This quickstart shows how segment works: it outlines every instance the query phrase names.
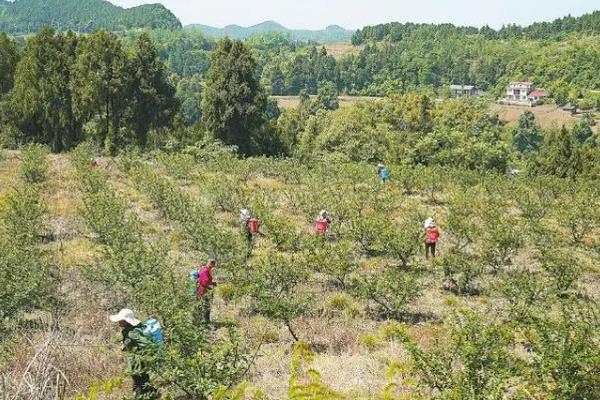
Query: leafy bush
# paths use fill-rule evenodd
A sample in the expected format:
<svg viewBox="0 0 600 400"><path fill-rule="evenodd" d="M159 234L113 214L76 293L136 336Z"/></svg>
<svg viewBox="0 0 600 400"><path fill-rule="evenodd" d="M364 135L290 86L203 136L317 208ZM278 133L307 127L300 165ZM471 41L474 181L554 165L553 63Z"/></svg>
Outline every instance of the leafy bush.
<svg viewBox="0 0 600 400"><path fill-rule="evenodd" d="M310 312L310 308L313 296L310 289L302 287L309 277L309 273L302 259L278 253L267 255L261 255L248 268L241 281L246 294L251 300L251 308L254 312L284 324L288 329L293 338L298 342L299 338L293 327L293 323L295 319Z"/></svg>
<svg viewBox="0 0 600 400"><path fill-rule="evenodd" d="M502 399L509 389L519 389L519 382L512 379L514 372L520 363L512 351L514 342L510 329L500 324L487 321L482 317L471 312L463 311L453 316L448 326L448 334L436 340L431 348L423 349L414 342L407 334L404 338L404 344L412 359L414 374L419 387L434 398L445 399Z"/></svg>
<svg viewBox="0 0 600 400"><path fill-rule="evenodd" d="M437 261L443 268L445 278L447 287L450 291L460 295L467 294L475 294L477 291L475 286L476 280L483 272L481 261L476 258L455 250L445 255Z"/></svg>
<svg viewBox="0 0 600 400"><path fill-rule="evenodd" d="M353 279L352 286L356 295L375 305L375 308L379 315L390 318L401 319L406 317L411 302L418 297L421 291L421 285L415 273L403 272L393 268L389 268L382 272L378 273L363 273Z"/></svg>
<svg viewBox="0 0 600 400"><path fill-rule="evenodd" d="M26 182L31 183L39 183L45 180L46 178L48 167L47 157L49 152L45 146L37 144L32 144L23 148L21 158L22 162L21 175Z"/></svg>

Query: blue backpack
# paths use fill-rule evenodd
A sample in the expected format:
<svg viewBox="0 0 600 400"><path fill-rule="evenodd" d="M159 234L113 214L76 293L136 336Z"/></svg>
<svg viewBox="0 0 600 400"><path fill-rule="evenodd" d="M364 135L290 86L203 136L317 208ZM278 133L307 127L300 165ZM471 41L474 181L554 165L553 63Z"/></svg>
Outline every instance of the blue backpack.
<svg viewBox="0 0 600 400"><path fill-rule="evenodd" d="M380 173L380 177L385 180L389 179L390 175L390 171L386 168L383 168Z"/></svg>
<svg viewBox="0 0 600 400"><path fill-rule="evenodd" d="M197 282L199 278L200 272L199 270L194 270L189 273L188 286L189 295L192 297L196 297L198 286Z"/></svg>
<svg viewBox="0 0 600 400"><path fill-rule="evenodd" d="M160 345L164 344L164 338L162 334L162 329L160 323L155 319L150 319L144 323L142 333L143 331L144 336L151 340L154 344Z"/></svg>

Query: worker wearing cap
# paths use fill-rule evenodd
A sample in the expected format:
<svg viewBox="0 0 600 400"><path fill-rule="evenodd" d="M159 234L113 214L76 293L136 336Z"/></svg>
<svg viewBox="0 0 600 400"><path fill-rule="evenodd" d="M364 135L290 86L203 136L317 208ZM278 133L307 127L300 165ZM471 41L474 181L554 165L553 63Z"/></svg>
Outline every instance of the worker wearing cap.
<svg viewBox="0 0 600 400"><path fill-rule="evenodd" d="M439 229L433 219L434 218L429 218L425 221L424 226L426 239L425 243L426 251L426 259L429 259L430 255L435 258L436 256L436 249L438 241L439 241L440 233Z"/></svg>
<svg viewBox="0 0 600 400"><path fill-rule="evenodd" d="M379 177L382 184L386 183L390 178L390 172L384 164L380 163L379 163L377 167L377 172Z"/></svg>
<svg viewBox="0 0 600 400"><path fill-rule="evenodd" d="M140 320L136 319L132 310L128 309L123 309L118 313L109 317L110 321L117 323L122 328L123 342L123 351L128 352L128 362L133 382L133 391L136 399L152 399L156 398L156 389L150 385L150 380L145 363L142 359L144 352L152 348L152 342L143 333L143 325Z"/></svg>

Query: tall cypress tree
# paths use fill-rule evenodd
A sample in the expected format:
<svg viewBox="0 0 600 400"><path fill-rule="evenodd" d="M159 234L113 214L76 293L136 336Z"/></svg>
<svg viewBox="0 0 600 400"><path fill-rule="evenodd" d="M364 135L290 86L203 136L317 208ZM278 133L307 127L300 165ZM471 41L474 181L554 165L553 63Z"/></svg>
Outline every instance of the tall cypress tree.
<svg viewBox="0 0 600 400"><path fill-rule="evenodd" d="M19 53L18 48L14 41L9 38L5 33L0 33L0 97L10 91L13 85L15 72L19 59Z"/></svg>
<svg viewBox="0 0 600 400"><path fill-rule="evenodd" d="M129 91L131 78L128 72L127 56L118 37L114 34L101 30L81 40L75 73L76 79L76 104L78 113L85 121L89 121L96 117L100 117L100 123L97 130L97 140L110 155L122 139L121 134L122 119L130 98Z"/></svg>
<svg viewBox="0 0 600 400"><path fill-rule="evenodd" d="M224 38L218 45L211 58L211 66L207 77L203 103L203 115L205 124L209 132L226 143L236 145L242 154L250 154L253 150L253 135L258 135L263 124L267 103L267 97L256 76L256 63L248 49L241 41L232 41Z"/></svg>
<svg viewBox="0 0 600 400"><path fill-rule="evenodd" d="M168 126L172 121L174 114L177 110L177 102L175 98L175 89L167 82L163 62L159 59L157 51L148 33L143 33L136 42L130 60L131 89L129 93L131 98L130 105L130 124L135 134L137 144L143 147L147 144L147 136L150 129Z"/></svg>
<svg viewBox="0 0 600 400"><path fill-rule="evenodd" d="M59 152L77 143L81 131L80 126L73 113L71 70L75 58L76 37L72 34L55 33L51 28L45 28L29 40L22 59L18 64L15 77L14 87L10 95L9 113L12 121L24 135L23 140L49 144L54 152Z"/></svg>

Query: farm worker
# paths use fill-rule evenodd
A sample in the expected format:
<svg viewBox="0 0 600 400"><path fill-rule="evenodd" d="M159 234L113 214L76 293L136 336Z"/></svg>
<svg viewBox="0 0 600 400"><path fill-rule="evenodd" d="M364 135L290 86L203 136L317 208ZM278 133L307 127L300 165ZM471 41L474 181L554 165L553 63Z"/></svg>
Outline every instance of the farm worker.
<svg viewBox="0 0 600 400"><path fill-rule="evenodd" d="M377 175L379 175L379 179L381 179L381 183L385 183L390 180L390 171L386 166L381 163L380 162L377 166Z"/></svg>
<svg viewBox="0 0 600 400"><path fill-rule="evenodd" d="M328 215L327 211L325 210L321 210L315 222L315 229L316 233L321 235L326 233L330 224L332 223L332 221Z"/></svg>
<svg viewBox="0 0 600 400"><path fill-rule="evenodd" d="M430 253L435 259L436 255L436 246L439 239L440 234L439 230L434 221L433 218L429 218L425 221L424 228L425 228L426 240L425 244L426 246L426 257L428 260Z"/></svg>
<svg viewBox="0 0 600 400"><path fill-rule="evenodd" d="M128 309L123 309L118 313L109 317L111 322L118 323L122 330L122 336L123 349L128 355L128 364L133 382L133 391L136 399L153 399L157 397L156 389L150 385L150 379L147 370L147 366L142 358L145 352L153 348L154 344L143 332L144 326L140 320L136 319L132 310Z"/></svg>
<svg viewBox="0 0 600 400"><path fill-rule="evenodd" d="M211 306L213 294L212 289L216 284L213 279L212 272L216 264L215 259L209 259L204 267L200 271L197 283L197 290L196 294L200 301L200 305L203 321L206 325L210 324L210 320Z"/></svg>
<svg viewBox="0 0 600 400"><path fill-rule="evenodd" d="M260 221L252 215L251 211L247 209L240 210L240 220L244 228L248 245L251 245L253 237L256 234L263 235L259 230L260 226Z"/></svg>
<svg viewBox="0 0 600 400"><path fill-rule="evenodd" d="M91 158L90 163L90 167L94 169L97 168L98 164L96 159L95 158Z"/></svg>

